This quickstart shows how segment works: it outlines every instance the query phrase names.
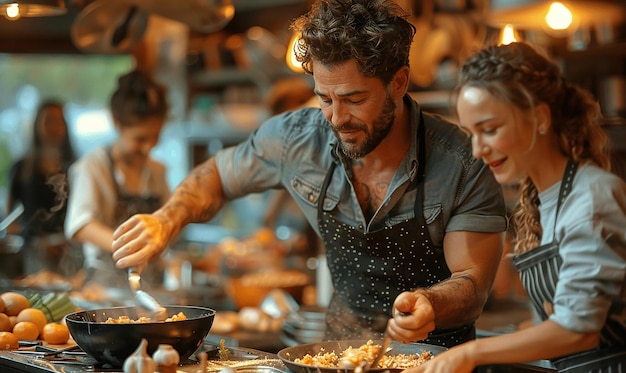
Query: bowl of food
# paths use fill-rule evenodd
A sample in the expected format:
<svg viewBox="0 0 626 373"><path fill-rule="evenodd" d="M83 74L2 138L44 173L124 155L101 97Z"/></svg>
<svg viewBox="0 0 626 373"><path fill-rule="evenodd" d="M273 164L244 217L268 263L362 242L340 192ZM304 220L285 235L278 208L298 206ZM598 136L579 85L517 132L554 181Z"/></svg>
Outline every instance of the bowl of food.
<svg viewBox="0 0 626 373"><path fill-rule="evenodd" d="M275 289L280 289L291 295L299 304L302 300L304 289L310 282L309 278L305 273L295 270L266 270L268 271L252 272L236 277L232 277L228 280L226 288L228 294L237 308L240 309L246 307L258 307L268 294Z"/></svg>
<svg viewBox="0 0 626 373"><path fill-rule="evenodd" d="M215 316L215 310L206 307L186 306L166 306L168 317L166 321L158 322L152 321L136 307L118 307L88 310L68 314L65 319L71 335L74 340L82 350L99 362L116 367L122 367L125 359L133 353L143 338L148 342L147 352L151 355L155 352L159 344L169 344L179 353L181 361L187 358L199 348L210 330Z"/></svg>

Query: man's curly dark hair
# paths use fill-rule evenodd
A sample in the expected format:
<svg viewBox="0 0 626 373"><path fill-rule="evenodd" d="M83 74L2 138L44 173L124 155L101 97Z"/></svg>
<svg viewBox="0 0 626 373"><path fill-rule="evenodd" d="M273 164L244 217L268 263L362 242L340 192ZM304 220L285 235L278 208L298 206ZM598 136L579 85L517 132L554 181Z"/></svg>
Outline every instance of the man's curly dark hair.
<svg viewBox="0 0 626 373"><path fill-rule="evenodd" d="M317 61L327 66L335 65L352 59L356 61L360 71L364 76L380 78L387 85L400 67L409 65L409 52L416 27L407 21L407 15L400 6L390 0L318 0L308 13L295 20L290 28L299 34L299 39L294 48L297 59L307 73L312 74L312 61Z"/></svg>

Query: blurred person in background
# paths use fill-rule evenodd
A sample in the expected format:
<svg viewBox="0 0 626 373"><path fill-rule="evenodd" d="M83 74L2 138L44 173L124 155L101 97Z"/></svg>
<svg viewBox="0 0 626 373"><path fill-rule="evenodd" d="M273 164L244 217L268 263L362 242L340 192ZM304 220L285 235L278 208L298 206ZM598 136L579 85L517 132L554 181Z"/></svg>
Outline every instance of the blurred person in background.
<svg viewBox="0 0 626 373"><path fill-rule="evenodd" d="M43 271L49 271L59 274L73 274L78 269L75 264L80 264L80 250L76 244L66 240L63 231L64 221L66 214L68 193L67 172L75 157L69 137L63 104L59 101L47 100L40 104L36 113L31 144L24 157L17 161L10 170L7 208L9 212L22 207L24 211L15 222L7 228L7 233L21 236L25 240L22 251L23 267L23 274L28 275Z"/></svg>
<svg viewBox="0 0 626 373"><path fill-rule="evenodd" d="M474 157L488 164L499 183L508 184L519 180L521 185L518 207L513 216L516 232L513 260L532 305L540 320L533 325L515 332L476 340L452 348L410 372L470 372L478 365L523 362L550 359L560 372L624 372L626 364L626 185L620 177L610 172L610 160L607 135L601 127L599 106L590 93L566 81L556 63L525 42L488 47L468 59L460 71L456 107L461 128L471 136Z"/></svg>
<svg viewBox="0 0 626 373"><path fill-rule="evenodd" d="M69 177L72 193L69 198L65 229L66 236L77 240L83 243L87 281L93 281L106 287L129 288L126 274L116 268L111 258L113 231L119 224L134 214L153 212L165 202L171 193L166 180L166 166L150 157L150 152L157 144L168 113L165 88L153 80L149 74L138 70L133 70L119 78L117 87L110 100L111 113L118 135L114 142L100 147L82 157L71 167ZM158 263L154 263L145 269L142 278L149 283L161 281Z"/></svg>

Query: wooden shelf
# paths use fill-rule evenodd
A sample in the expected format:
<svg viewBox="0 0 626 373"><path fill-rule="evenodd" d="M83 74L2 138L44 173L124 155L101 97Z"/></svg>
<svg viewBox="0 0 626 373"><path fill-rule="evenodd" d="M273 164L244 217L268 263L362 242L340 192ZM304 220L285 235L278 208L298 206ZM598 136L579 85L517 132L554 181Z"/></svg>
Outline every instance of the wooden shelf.
<svg viewBox="0 0 626 373"><path fill-rule="evenodd" d="M560 48L554 51L559 57L572 62L579 60L595 60L607 58L626 58L626 41L619 42L601 45L590 45L584 50L569 50L565 48Z"/></svg>

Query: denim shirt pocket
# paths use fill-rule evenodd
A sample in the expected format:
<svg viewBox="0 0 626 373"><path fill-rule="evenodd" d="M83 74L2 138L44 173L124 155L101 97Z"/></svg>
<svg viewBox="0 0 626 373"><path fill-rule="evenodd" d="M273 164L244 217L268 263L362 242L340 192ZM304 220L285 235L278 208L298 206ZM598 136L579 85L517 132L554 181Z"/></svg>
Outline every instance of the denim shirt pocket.
<svg viewBox="0 0 626 373"><path fill-rule="evenodd" d="M442 203L435 204L424 207L423 211L424 219L427 225L432 242L438 247L442 245L443 241L444 228ZM387 219L386 223L389 227L410 219L414 215L412 211L399 215Z"/></svg>
<svg viewBox="0 0 626 373"><path fill-rule="evenodd" d="M426 223L430 225L431 224L440 217L442 210L442 206L439 202L438 204L427 206L424 209L424 216Z"/></svg>
<svg viewBox="0 0 626 373"><path fill-rule="evenodd" d="M437 247L442 247L443 243L443 237L445 232L443 212L443 208L441 203L430 205L424 207L424 216L431 238L432 243Z"/></svg>
<svg viewBox="0 0 626 373"><path fill-rule="evenodd" d="M302 200L313 207L317 207L318 202L321 190L319 186L305 180L298 176L294 176L290 183L291 187L295 193ZM327 192L324 200L323 209L327 211L333 210L337 206L339 199Z"/></svg>

